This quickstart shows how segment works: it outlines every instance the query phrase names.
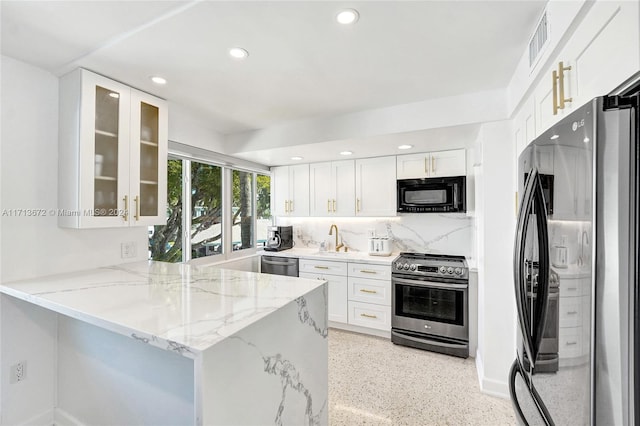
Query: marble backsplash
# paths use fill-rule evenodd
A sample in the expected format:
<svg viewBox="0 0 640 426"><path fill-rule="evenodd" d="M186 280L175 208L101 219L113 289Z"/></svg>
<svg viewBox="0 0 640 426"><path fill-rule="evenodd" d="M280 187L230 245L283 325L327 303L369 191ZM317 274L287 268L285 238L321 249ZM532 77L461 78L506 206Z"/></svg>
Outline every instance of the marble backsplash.
<svg viewBox="0 0 640 426"><path fill-rule="evenodd" d="M395 217L373 218L349 218L345 217L331 218L289 218L283 217L277 218L277 225L285 226L289 225L293 226L294 240L296 247L313 248L319 247L321 242L326 240L330 251L335 247L335 235L328 235L331 225L335 224L338 228L340 237L349 250L366 252L369 232L373 230L376 237L388 237L392 240L392 252L400 252L404 251L467 256L475 259L475 239L474 218L461 214L412 214Z"/></svg>

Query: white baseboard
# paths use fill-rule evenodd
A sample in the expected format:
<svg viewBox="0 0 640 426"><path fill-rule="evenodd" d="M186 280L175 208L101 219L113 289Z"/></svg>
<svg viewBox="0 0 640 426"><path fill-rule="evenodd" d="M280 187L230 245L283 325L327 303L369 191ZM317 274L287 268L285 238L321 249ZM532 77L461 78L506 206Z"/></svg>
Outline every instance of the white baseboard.
<svg viewBox="0 0 640 426"><path fill-rule="evenodd" d="M386 331L364 327L358 326L337 322L332 321L328 321L329 328L332 328L365 334L391 339L391 335L390 331Z"/></svg>
<svg viewBox="0 0 640 426"><path fill-rule="evenodd" d="M54 411L55 410L51 409L32 417L22 422L16 423L22 426L41 426L45 425L49 426L54 424ZM6 423L2 423L3 425Z"/></svg>
<svg viewBox="0 0 640 426"><path fill-rule="evenodd" d="M76 418L64 410L56 407L54 417L54 426L84 426L84 424Z"/></svg>
<svg viewBox="0 0 640 426"><path fill-rule="evenodd" d="M493 396L499 397L505 399L510 399L509 391L507 382L486 378L484 374L484 366L481 354L477 351L475 360L476 362L476 368L481 392Z"/></svg>

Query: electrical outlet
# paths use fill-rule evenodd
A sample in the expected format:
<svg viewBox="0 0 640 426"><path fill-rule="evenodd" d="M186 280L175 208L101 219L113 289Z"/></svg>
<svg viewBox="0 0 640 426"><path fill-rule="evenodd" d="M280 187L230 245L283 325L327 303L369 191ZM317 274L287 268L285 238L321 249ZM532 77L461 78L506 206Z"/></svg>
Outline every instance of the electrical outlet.
<svg viewBox="0 0 640 426"><path fill-rule="evenodd" d="M376 233L375 229L368 229L367 232L367 237L370 238L374 238L376 237Z"/></svg>
<svg viewBox="0 0 640 426"><path fill-rule="evenodd" d="M10 371L10 383L13 384L26 380L27 376L27 368L26 361L21 361L11 366Z"/></svg>
<svg viewBox="0 0 640 426"><path fill-rule="evenodd" d="M121 258L125 259L128 258L135 258L137 254L137 250L136 243L134 242L125 242L121 244Z"/></svg>

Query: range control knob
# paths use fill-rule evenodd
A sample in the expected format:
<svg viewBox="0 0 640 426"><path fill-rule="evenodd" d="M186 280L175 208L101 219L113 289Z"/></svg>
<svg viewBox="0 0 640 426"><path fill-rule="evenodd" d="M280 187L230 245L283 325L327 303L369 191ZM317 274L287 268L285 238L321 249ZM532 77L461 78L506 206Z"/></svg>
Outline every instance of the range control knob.
<svg viewBox="0 0 640 426"><path fill-rule="evenodd" d="M408 263L406 263L403 265L403 269L405 270L409 270L410 267Z"/></svg>
<svg viewBox="0 0 640 426"><path fill-rule="evenodd" d="M446 267L442 266L439 269L439 271L440 273L445 274L446 272Z"/></svg>
<svg viewBox="0 0 640 426"><path fill-rule="evenodd" d="M416 271L417 269L417 265L415 264L411 264L410 266L410 270L412 271Z"/></svg>
<svg viewBox="0 0 640 426"><path fill-rule="evenodd" d="M453 274L454 270L453 267L448 267L447 270L448 274Z"/></svg>
<svg viewBox="0 0 640 426"><path fill-rule="evenodd" d="M462 269L458 267L459 268L456 268L454 272L456 273L454 274L461 275L462 273Z"/></svg>
<svg viewBox="0 0 640 426"><path fill-rule="evenodd" d="M398 270L402 270L403 267L402 263L398 262L395 264L395 268Z"/></svg>

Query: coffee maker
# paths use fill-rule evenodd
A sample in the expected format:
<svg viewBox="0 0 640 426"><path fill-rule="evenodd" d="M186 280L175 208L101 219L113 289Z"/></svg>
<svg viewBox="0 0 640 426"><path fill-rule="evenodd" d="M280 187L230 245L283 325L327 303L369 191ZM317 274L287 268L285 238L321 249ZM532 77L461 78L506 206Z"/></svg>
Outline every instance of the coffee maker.
<svg viewBox="0 0 640 426"><path fill-rule="evenodd" d="M268 235L266 245L264 249L266 251L279 251L289 249L293 247L293 235L292 226L269 226L268 229Z"/></svg>

